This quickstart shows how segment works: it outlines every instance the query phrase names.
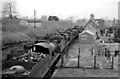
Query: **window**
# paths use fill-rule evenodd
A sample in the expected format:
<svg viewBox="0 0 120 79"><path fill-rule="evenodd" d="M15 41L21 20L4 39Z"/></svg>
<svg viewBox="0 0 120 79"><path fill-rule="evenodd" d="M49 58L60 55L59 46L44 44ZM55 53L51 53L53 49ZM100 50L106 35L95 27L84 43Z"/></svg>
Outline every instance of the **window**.
<svg viewBox="0 0 120 79"><path fill-rule="evenodd" d="M83 40L87 40L87 35L81 35L81 39Z"/></svg>

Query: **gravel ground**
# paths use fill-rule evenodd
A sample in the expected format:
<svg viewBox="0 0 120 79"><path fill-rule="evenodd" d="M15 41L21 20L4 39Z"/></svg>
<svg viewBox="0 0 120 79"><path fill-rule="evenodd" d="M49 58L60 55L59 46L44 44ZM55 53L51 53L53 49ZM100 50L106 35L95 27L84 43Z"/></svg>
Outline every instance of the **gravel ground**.
<svg viewBox="0 0 120 79"><path fill-rule="evenodd" d="M98 57L97 58L97 62L99 67L98 69L88 68L90 69L86 68L63 68L58 67L58 69L55 69L57 70L53 73L53 77L118 77L118 57L115 57L114 60L114 69L106 69L106 67L110 67L111 65L107 59L106 57L100 56ZM69 50L68 52L68 56L66 59L65 57L64 66L71 67L77 67L78 62L77 64L78 58L77 60L78 53L78 49L80 46L81 50L80 56L81 54L80 61L80 65L81 67L83 66L92 67L93 65L94 60L94 56L92 55L91 54L89 49L93 46L91 45L80 45L79 43L75 43ZM59 66L60 66L61 60L60 60L58 64L56 65Z"/></svg>

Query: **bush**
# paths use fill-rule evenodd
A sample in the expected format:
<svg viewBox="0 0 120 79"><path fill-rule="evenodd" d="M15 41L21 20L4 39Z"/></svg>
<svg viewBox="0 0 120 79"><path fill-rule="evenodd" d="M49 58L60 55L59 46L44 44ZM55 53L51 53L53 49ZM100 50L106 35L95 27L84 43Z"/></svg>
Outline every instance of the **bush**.
<svg viewBox="0 0 120 79"><path fill-rule="evenodd" d="M3 35L2 39L2 43L4 46L4 44L17 43L24 41L27 41L31 39L26 35L23 33L14 33L16 34L11 33L9 34Z"/></svg>

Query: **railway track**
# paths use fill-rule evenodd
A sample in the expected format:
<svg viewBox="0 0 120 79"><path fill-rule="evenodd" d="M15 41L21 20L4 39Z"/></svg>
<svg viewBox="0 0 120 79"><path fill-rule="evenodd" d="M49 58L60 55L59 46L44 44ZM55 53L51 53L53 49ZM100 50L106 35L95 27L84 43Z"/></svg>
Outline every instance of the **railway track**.
<svg viewBox="0 0 120 79"><path fill-rule="evenodd" d="M62 55L63 54L67 53L65 52L66 48L68 50L67 48L71 46L78 37L78 35L74 37L71 41L67 43L65 48L62 50L60 54L58 54L51 64L50 67L43 76L42 79L50 79L52 76L56 68L56 66L60 59Z"/></svg>
<svg viewBox="0 0 120 79"><path fill-rule="evenodd" d="M51 38L47 40L49 41L35 43L29 46L30 45L26 46L29 43L25 41L23 42L8 44L2 46L2 50L4 50L10 47L12 47L16 46L16 47L20 45L21 46L25 46L23 47L27 50L28 49L29 51L24 54L28 53L26 54L29 54L27 56L21 55L22 56L17 58L15 57L13 58L16 58L5 63L3 63L3 71L5 71L5 73L1 74L5 76L3 77L8 77L12 75L14 77L20 76L23 77L25 76L29 78L32 77L42 77L42 79L49 79L51 78L53 73L55 70L56 65L60 59L63 54L67 53L66 49L67 50L68 50L70 46L74 43L74 41L78 36L79 32L77 30L73 29L61 33L50 35L54 37ZM16 73L12 74L7 74L7 72L8 71L4 70L10 67L14 66L18 65L19 65L25 68L25 72L22 74L17 75ZM33 62L33 60L35 60L34 56L37 56L32 54L34 53L45 53L46 55L46 57L40 61L38 62ZM29 71L31 73L29 73L25 75L23 75ZM59 38L55 38L56 34ZM59 40L59 39L61 39L60 43ZM43 49L44 50L39 50L39 49ZM25 60L27 61L23 61L23 59ZM30 61L32 62L29 62Z"/></svg>

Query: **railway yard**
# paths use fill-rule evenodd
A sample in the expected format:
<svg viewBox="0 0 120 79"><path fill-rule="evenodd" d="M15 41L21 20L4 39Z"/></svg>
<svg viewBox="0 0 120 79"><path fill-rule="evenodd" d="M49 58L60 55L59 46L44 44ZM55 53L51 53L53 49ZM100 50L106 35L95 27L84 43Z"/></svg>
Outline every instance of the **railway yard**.
<svg viewBox="0 0 120 79"><path fill-rule="evenodd" d="M112 35L102 34L100 32L99 23L97 23L95 19L93 14L90 15L90 20L88 21L84 27L75 26L67 28L63 30L57 30L57 32L53 33L49 33L43 36L39 36L33 41L35 42L29 42L23 41L25 42L18 43L13 46L12 44L8 45L2 46L2 50L4 50L4 52L10 52L8 55L4 53L2 57L8 56L5 58L7 59L2 62L2 70L1 74L3 79L6 78L27 78L25 79L34 78L42 79L61 78L83 78L81 77L88 78L96 78L103 78L103 77L115 79L119 77L120 73L119 72L120 64L119 60L120 50L120 45L118 42L114 42L110 40L105 41L102 37L110 39L108 38L112 37ZM11 48L14 49L19 49L17 50L11 50Z"/></svg>
<svg viewBox="0 0 120 79"><path fill-rule="evenodd" d="M54 48L50 48L49 45L47 47L47 43L42 42L38 41L38 43L34 44L37 46L35 46L36 48L34 49L34 46L30 48L32 50L30 50L26 53L18 57L13 57L12 59L5 63L3 63L3 75L5 77L11 77L13 72L12 72L13 70L9 71L11 72L7 71L9 70L8 66L9 67L13 67L13 65L17 66L22 65L25 69L24 73L22 74L21 75L21 76L26 77L39 77L44 79L49 78L67 78L72 77L70 78L79 77L87 77L85 78L92 77L108 77L117 78L118 76L118 56L120 55L115 56L113 61L109 59L104 54L102 55L95 54L95 50L90 51L94 45L95 44L80 44L79 41L79 36L77 35L69 41L65 43L65 41L62 41L61 43L62 45L61 48L61 53L54 53L52 52L48 54L48 52L46 48L54 50ZM13 75L13 77L18 77L20 76L20 73L15 73L18 74L19 74L19 76L17 75ZM111 50L115 48L115 45L113 48L111 46ZM37 52L41 52L40 51L44 53L37 53ZM9 75L8 76L4 74L9 74ZM93 56L96 56L96 59L94 59L95 57ZM112 67L112 63L114 61L113 65ZM8 67L7 68L8 69L4 69L4 68ZM66 46L64 47L62 47L62 46ZM39 50L42 49L44 50ZM51 54L53 53L54 55ZM34 52L32 51L34 50ZM36 53L34 53L35 51ZM15 68L17 68L16 66ZM10 74L8 73L12 73Z"/></svg>

